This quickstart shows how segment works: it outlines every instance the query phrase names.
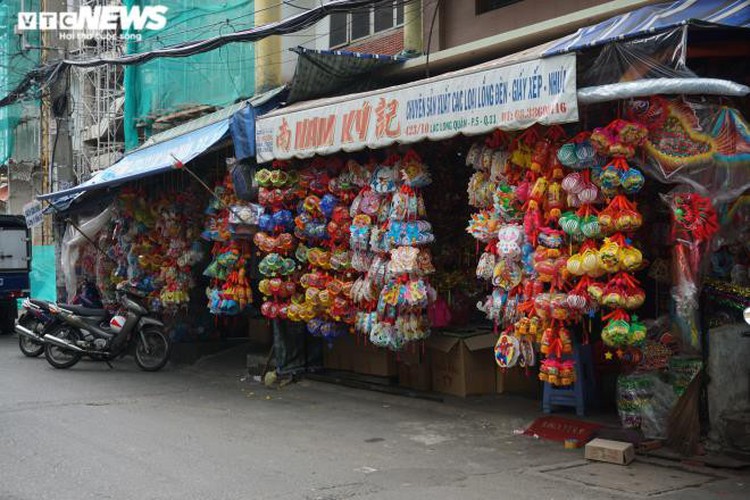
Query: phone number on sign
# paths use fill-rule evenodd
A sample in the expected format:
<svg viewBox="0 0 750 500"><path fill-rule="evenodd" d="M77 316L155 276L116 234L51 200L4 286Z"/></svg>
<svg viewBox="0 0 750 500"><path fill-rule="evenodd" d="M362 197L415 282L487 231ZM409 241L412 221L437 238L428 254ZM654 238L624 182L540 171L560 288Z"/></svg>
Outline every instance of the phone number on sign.
<svg viewBox="0 0 750 500"><path fill-rule="evenodd" d="M553 103L555 104L538 106L512 111L507 111L501 112L499 116L495 114L450 120L436 123L422 122L408 125L406 129L406 135L410 136L444 132L445 131L458 131L468 127L493 126L509 122L543 118L543 117L558 114L563 114L567 112L567 107L566 103Z"/></svg>

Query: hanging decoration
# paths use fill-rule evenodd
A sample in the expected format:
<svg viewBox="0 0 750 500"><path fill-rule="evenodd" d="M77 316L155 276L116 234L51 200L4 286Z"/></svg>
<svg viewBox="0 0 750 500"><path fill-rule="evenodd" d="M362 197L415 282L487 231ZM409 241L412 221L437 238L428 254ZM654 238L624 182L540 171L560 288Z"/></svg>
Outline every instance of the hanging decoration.
<svg viewBox="0 0 750 500"><path fill-rule="evenodd" d="M587 291L592 279L587 277L578 289L571 290L567 277L569 273L568 264L572 243L600 235L597 214L589 205L598 198L599 192L586 169L594 165L594 151L586 136L563 145L564 133L558 126L544 130L534 127L513 138L499 131L480 143L475 143L467 155L467 163L476 170L468 187L470 203L481 211L471 217L467 231L485 246L479 255L476 276L487 281L493 292L476 306L502 331L495 347L495 358L501 369L535 366L540 355L540 379L553 385L571 385L575 380L575 366L572 358L574 342L569 325L580 321L581 315L594 309L597 304ZM581 250L594 252L593 264L597 264L597 244L590 243ZM575 274L584 275L584 268L580 262ZM597 266L588 265L594 277ZM484 189L495 190L490 197Z"/></svg>
<svg viewBox="0 0 750 500"><path fill-rule="evenodd" d="M696 313L699 307L698 298L700 289L699 276L701 262L710 241L719 228L718 217L710 199L695 193L678 193L670 193L664 197L671 210L673 247L672 248L673 260L673 287L672 296L675 303L677 322L685 341L695 349L700 349L699 334Z"/></svg>
<svg viewBox="0 0 750 500"><path fill-rule="evenodd" d="M353 218L350 230L350 244L353 252L351 265L361 274L352 287L352 299L358 308L355 325L356 330L366 335L373 344L398 351L408 343L426 338L429 334L428 306L435 300L435 292L427 278L434 270L428 247L434 240L431 225L426 219L426 212L421 190L432 182L429 169L412 149L402 157L394 154L378 165L373 162L371 181L361 187L350 208L350 214Z"/></svg>
<svg viewBox="0 0 750 500"><path fill-rule="evenodd" d="M198 241L200 222L200 217L194 201L201 198L199 193L190 191L176 192L164 189L159 196L147 203L145 193L138 189L124 188L116 202L114 220L118 221L113 231L114 245L110 254L119 262L114 272L113 282L128 280L149 296L151 309L173 315L179 312L186 312L190 299L189 292L195 285L192 267L202 260L203 251Z"/></svg>
<svg viewBox="0 0 750 500"><path fill-rule="evenodd" d="M224 178L215 186L213 195L205 211L206 219L205 228L201 235L204 239L213 242L211 253L212 259L202 274L211 280L206 290L208 308L212 315L233 316L245 312L253 300L252 291L248 278L252 254L250 239L260 221L261 207L238 199L235 192L231 168L235 163L228 159L227 164L228 169Z"/></svg>
<svg viewBox="0 0 750 500"><path fill-rule="evenodd" d="M592 178L606 200L606 207L598 212L599 231L605 237L598 250L597 260L598 270L593 272L601 276L602 282L590 283L587 288L590 295L602 307L612 312L602 312L602 319L606 321L602 331L602 339L605 345L618 348L617 353L623 352L621 348L642 344L646 337L645 327L632 312L642 306L646 294L632 273L639 270L643 264L642 253L633 244L633 234L642 226L642 217L635 204L627 197L636 193L644 186L643 173L628 164L648 136L648 130L640 123L617 119L604 127L595 129L590 136L590 140L597 154L605 159L604 166L592 170Z"/></svg>

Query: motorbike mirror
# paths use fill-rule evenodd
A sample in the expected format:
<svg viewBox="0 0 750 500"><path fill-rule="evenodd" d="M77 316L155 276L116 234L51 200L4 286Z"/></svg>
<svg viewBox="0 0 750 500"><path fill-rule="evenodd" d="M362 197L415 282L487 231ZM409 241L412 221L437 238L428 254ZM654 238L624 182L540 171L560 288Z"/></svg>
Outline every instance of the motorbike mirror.
<svg viewBox="0 0 750 500"><path fill-rule="evenodd" d="M750 325L750 307L744 309L743 314L745 322Z"/></svg>

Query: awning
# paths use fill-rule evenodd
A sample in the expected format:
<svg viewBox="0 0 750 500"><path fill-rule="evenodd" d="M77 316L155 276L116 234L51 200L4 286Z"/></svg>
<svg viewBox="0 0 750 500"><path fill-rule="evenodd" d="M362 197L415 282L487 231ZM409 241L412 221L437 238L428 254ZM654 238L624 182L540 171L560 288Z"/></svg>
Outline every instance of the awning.
<svg viewBox="0 0 750 500"><path fill-rule="evenodd" d="M254 126L256 114L267 111L278 105L280 97L283 95L284 87L280 87L253 98L221 109L152 136L142 146L126 155L108 168L97 173L90 179L72 188L38 196L39 199L52 201L57 210L67 210L78 193L117 185L170 170L177 159L183 163L189 162L229 135L230 129L236 148L238 144L242 153L251 152L240 157L254 156Z"/></svg>
<svg viewBox="0 0 750 500"><path fill-rule="evenodd" d="M561 39L544 52L544 57L580 50L605 44L613 41L631 39L688 24L710 27L725 27L746 28L750 27L750 2L746 0L679 0L644 7L609 19L598 24L582 28L570 35Z"/></svg>
<svg viewBox="0 0 750 500"><path fill-rule="evenodd" d="M474 135L486 133L496 129L515 130L525 128L537 123L545 125L574 122L578 119L576 92L576 58L574 53L550 58L518 62L520 57L504 58L423 80L363 93L300 103L277 110L259 118L256 127L257 162L262 163L276 159L305 158L344 151L349 152L370 148L383 148L395 143L408 144L426 139L441 140L461 134Z"/></svg>
<svg viewBox="0 0 750 500"><path fill-rule="evenodd" d="M298 47L290 49L298 55L294 76L290 84L288 103L291 103L344 93L348 94L370 90L377 87L377 83L373 76L373 71L378 68L389 65L398 64L408 60L404 57L372 54L335 50L315 50L302 47Z"/></svg>

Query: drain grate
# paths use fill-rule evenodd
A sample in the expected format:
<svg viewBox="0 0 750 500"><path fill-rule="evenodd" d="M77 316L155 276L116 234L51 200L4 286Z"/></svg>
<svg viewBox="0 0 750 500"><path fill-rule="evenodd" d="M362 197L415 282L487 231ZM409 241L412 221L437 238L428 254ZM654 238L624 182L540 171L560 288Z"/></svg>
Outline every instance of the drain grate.
<svg viewBox="0 0 750 500"><path fill-rule="evenodd" d="M700 473L690 472L674 468L636 461L627 466L596 462L579 462L552 467L547 467L538 471L546 475L591 486L639 496L653 496L701 486L718 478L717 477Z"/></svg>

